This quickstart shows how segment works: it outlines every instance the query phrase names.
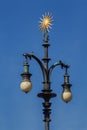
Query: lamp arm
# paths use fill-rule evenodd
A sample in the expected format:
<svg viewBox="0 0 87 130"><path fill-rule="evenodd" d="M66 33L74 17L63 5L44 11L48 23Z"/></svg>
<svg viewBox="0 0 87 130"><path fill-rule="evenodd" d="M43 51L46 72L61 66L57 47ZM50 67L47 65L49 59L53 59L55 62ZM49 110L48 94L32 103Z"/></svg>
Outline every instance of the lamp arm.
<svg viewBox="0 0 87 130"><path fill-rule="evenodd" d="M31 58L35 59L40 66L40 67L42 71L43 76L43 80L46 81L47 77L47 72L43 64L40 59L33 54L31 53L24 53L23 56L27 57L25 58L29 57L31 60Z"/></svg>
<svg viewBox="0 0 87 130"><path fill-rule="evenodd" d="M48 73L49 77L50 80L50 76L52 72L55 67L60 65L62 69L65 68L67 73L67 69L69 68L69 65L65 64L61 61L54 63L49 69Z"/></svg>

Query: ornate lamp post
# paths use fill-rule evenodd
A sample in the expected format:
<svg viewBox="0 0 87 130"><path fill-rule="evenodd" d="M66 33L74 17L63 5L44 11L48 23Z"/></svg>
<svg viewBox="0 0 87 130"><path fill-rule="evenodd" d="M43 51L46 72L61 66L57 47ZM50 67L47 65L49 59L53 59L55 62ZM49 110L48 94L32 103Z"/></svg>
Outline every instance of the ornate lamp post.
<svg viewBox="0 0 87 130"><path fill-rule="evenodd" d="M67 103L68 102L72 99L72 94L70 90L71 84L69 83L69 79L68 70L69 66L66 64L65 64L61 61L57 62L51 66L49 68L49 61L51 60L48 56L48 49L50 45L48 42L49 40L48 31L49 33L49 28L51 28L52 17L49 13L44 15L43 16L40 20L41 20L40 23L40 28L42 31L44 35L44 41L43 45L44 49L44 59L43 57L42 61L37 57L33 54L31 53L24 53L23 55L25 58L24 67L24 71L21 75L23 79L23 80L20 85L21 90L25 92L26 93L28 93L32 88L32 84L30 80L31 75L32 75L29 71L28 57L31 61L32 58L39 64L42 71L43 77L43 87L42 92L37 94L37 95L39 98L43 98L44 99L44 103L42 103L43 107L44 107L43 111L44 117L45 126L45 130L49 130L50 128L49 129L49 124L51 120L50 117L51 111L50 106L51 108L51 101L50 103L51 98L53 98L57 96L56 93L53 93L50 85L50 77L53 70L56 66L61 66L62 69L65 69L64 82L62 85L63 89L62 96L63 101Z"/></svg>

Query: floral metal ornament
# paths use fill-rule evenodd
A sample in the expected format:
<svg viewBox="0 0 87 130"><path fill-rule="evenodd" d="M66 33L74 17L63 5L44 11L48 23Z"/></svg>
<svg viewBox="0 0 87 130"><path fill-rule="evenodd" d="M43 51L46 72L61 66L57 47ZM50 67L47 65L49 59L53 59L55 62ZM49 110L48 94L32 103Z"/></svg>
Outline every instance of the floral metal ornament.
<svg viewBox="0 0 87 130"><path fill-rule="evenodd" d="M48 31L49 33L49 29L52 28L52 24L53 18L51 14L49 13L46 14L46 12L44 16L43 14L41 19L40 17L40 30L44 32L44 31Z"/></svg>

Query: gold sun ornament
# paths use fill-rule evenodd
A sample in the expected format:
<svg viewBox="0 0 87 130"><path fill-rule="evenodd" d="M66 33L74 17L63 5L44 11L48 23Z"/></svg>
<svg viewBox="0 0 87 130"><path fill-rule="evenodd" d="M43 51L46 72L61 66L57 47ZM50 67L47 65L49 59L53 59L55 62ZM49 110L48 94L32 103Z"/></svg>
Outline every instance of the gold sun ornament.
<svg viewBox="0 0 87 130"><path fill-rule="evenodd" d="M46 14L46 12L44 16L43 14L41 19L40 17L40 30L44 32L44 31L48 31L49 33L49 29L52 28L52 24L53 18L51 14L49 13Z"/></svg>

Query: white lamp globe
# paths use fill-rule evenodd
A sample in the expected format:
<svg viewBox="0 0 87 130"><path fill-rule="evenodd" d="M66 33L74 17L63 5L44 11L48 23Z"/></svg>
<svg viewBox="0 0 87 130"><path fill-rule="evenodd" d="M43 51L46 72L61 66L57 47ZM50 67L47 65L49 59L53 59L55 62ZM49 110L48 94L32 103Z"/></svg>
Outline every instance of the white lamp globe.
<svg viewBox="0 0 87 130"><path fill-rule="evenodd" d="M64 91L62 94L62 100L67 103L70 101L71 101L72 97L72 93L69 91Z"/></svg>
<svg viewBox="0 0 87 130"><path fill-rule="evenodd" d="M30 90L31 92L32 87L32 83L29 81L22 81L20 85L20 88L23 92L28 93Z"/></svg>

